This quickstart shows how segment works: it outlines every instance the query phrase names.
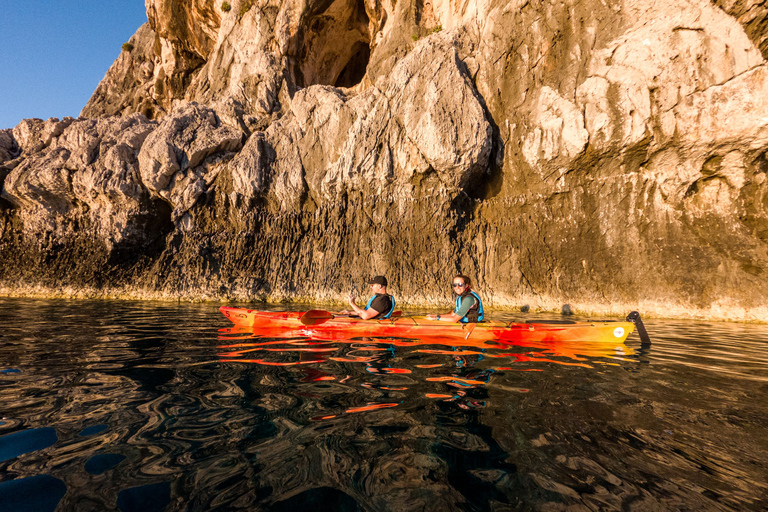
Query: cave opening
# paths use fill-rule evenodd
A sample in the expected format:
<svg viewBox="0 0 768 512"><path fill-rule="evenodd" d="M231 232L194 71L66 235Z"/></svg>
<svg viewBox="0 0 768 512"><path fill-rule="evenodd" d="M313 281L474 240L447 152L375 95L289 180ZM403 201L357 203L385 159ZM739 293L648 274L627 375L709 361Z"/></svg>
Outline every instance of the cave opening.
<svg viewBox="0 0 768 512"><path fill-rule="evenodd" d="M298 51L294 61L294 77L296 85L303 87L318 84L339 87L353 87L361 82L365 76L371 53L370 20L363 0L334 0L330 2L323 2L316 12L311 12L307 14L297 35L299 38Z"/></svg>
<svg viewBox="0 0 768 512"><path fill-rule="evenodd" d="M361 82L365 75L370 56L370 45L358 41L353 49L354 53L340 73L334 85L336 87L343 87L347 88L355 86Z"/></svg>

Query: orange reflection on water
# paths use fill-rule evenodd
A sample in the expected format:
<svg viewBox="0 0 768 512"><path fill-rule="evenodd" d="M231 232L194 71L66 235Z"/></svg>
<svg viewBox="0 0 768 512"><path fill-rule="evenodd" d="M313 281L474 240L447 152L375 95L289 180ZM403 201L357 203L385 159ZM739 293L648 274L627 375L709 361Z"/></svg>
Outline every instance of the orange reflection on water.
<svg viewBox="0 0 768 512"><path fill-rule="evenodd" d="M250 363L259 364L267 366L291 366L311 364L321 363L325 361L321 359L319 360L296 361L288 362L282 362L266 361L262 359L227 359L227 362L233 362Z"/></svg>
<svg viewBox="0 0 768 512"><path fill-rule="evenodd" d="M510 371L529 372L541 372L544 370L542 369L520 369L508 367L498 367L493 369L500 371Z"/></svg>
<svg viewBox="0 0 768 512"><path fill-rule="evenodd" d="M354 408L347 409L345 412L350 413L364 412L382 409L395 407L399 405L398 403L379 403L375 404L369 404L365 406Z"/></svg>
<svg viewBox="0 0 768 512"><path fill-rule="evenodd" d="M279 331L266 331L240 327L220 330L219 340L226 343L218 346L220 360L276 367L296 367L300 369L285 372L288 377L305 383L337 381L338 385L320 385L297 392L296 396L319 397L318 393L334 396L351 392L351 387L365 388L365 398L351 403L364 403L371 399L383 401L343 410L327 404L322 408L331 406L332 410L319 411L312 421L326 421L353 413L369 412L396 407L404 402L385 402L394 399L411 400L414 393L420 400L429 399L447 402L464 409L485 407L489 395L484 388L495 388L522 393L530 392L527 388L509 386L501 380L493 382L496 371L542 372L550 364L586 368L602 365L612 365L633 353L631 347L584 343L542 342L512 343L432 337L427 339L388 337L341 337L337 339L321 339L303 336L282 336ZM362 366L349 368L356 363Z"/></svg>
<svg viewBox="0 0 768 512"><path fill-rule="evenodd" d="M332 347L328 348L270 348L264 349L265 351L284 352L334 352L338 350L338 347Z"/></svg>
<svg viewBox="0 0 768 512"><path fill-rule="evenodd" d="M376 361L377 359L371 356L366 357L364 356L359 356L355 357L330 357L329 360L334 361L340 362L361 363L368 363Z"/></svg>
<svg viewBox="0 0 768 512"><path fill-rule="evenodd" d="M429 377L424 380L435 382L455 382L464 384L468 386L477 385L485 385L487 382L477 380L467 379L463 379L458 377L452 376L448 376L444 377Z"/></svg>
<svg viewBox="0 0 768 512"><path fill-rule="evenodd" d="M509 371L542 372L543 368L525 368L545 364L591 368L595 365L614 365L616 360L627 360L622 357L632 355L634 350L624 345L617 347L603 343L528 342L524 344L433 337L426 339L387 337L353 337L330 340L291 336L279 336L279 332L261 332L248 328L235 327L220 330L219 340L241 340L246 342L219 346L221 360L278 367L291 367L302 366L305 374L302 382L332 381L346 382L351 376L343 374L338 376L320 372L310 366L330 362L363 364L365 373L377 375L406 375L416 373L422 381L437 383L459 389L488 387L493 371ZM402 360L403 354L425 358L446 357L449 361L438 363L411 364L406 367L390 367L391 363ZM399 383L364 383L359 385L386 391L406 391L410 388ZM259 351L263 354L280 354L291 360L274 360L270 358L244 358L245 354ZM395 406L398 404L370 404L363 407L350 409L346 412L360 412ZM456 395L437 392L424 394L428 398L454 400ZM427 371L440 368L458 368L447 375ZM494 360L504 360L505 366L487 365ZM476 366L485 368L478 375Z"/></svg>

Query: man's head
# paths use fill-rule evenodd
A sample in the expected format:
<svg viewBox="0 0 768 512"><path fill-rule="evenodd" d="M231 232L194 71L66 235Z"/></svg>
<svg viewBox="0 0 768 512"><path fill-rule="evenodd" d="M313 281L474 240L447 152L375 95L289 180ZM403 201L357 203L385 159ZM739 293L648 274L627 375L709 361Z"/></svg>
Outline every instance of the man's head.
<svg viewBox="0 0 768 512"><path fill-rule="evenodd" d="M372 287L373 291L378 293L379 292L386 289L388 283L386 277L382 276L381 274L370 279L368 282Z"/></svg>

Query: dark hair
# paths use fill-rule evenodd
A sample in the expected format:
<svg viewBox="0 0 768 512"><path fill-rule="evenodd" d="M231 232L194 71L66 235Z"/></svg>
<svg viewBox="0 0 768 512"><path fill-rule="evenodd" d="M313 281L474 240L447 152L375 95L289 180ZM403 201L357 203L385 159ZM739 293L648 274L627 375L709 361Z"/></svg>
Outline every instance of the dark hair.
<svg viewBox="0 0 768 512"><path fill-rule="evenodd" d="M461 274L456 274L453 279L459 278L462 279L465 285L465 292L471 289L472 288L472 284L471 280L468 276Z"/></svg>

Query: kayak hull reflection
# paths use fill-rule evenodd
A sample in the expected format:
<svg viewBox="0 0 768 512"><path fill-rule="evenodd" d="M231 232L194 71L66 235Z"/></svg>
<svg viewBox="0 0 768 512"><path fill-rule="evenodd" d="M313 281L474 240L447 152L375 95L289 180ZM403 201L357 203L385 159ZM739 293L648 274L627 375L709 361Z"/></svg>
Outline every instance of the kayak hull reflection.
<svg viewBox="0 0 768 512"><path fill-rule="evenodd" d="M400 317L383 320L365 320L333 315L327 312L327 317L312 316L319 311L301 312L269 312L224 306L219 310L237 326L271 330L290 331L305 335L380 336L413 337L435 336L440 337L453 337L477 340L493 340L512 343L527 342L568 342L581 341L623 344L628 336L636 329L633 322L613 322L529 323L484 322L475 324L448 323L420 317Z"/></svg>

